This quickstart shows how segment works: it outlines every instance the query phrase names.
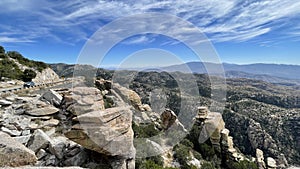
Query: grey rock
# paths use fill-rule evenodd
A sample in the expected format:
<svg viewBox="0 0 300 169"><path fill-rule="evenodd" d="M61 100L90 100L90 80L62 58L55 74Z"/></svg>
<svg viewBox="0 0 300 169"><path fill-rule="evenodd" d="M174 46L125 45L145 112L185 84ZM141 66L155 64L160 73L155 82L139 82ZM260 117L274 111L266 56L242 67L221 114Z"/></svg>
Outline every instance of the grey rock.
<svg viewBox="0 0 300 169"><path fill-rule="evenodd" d="M30 135L30 130L23 130L22 132L22 136L25 136Z"/></svg>
<svg viewBox="0 0 300 169"><path fill-rule="evenodd" d="M63 152L66 146L66 138L64 137L56 137L55 139L54 137L50 143L49 147L49 151L53 154L59 159L62 159L64 155L64 152Z"/></svg>
<svg viewBox="0 0 300 169"><path fill-rule="evenodd" d="M127 89L127 88L120 85L116 83L114 83L112 88L116 93L117 95L121 97L122 101L128 104L128 105L132 105L135 109L141 111L143 110L140 96L135 92L133 90Z"/></svg>
<svg viewBox="0 0 300 169"><path fill-rule="evenodd" d="M12 136L20 136L22 132L17 130L11 130L5 127L1 127L1 130L6 133Z"/></svg>
<svg viewBox="0 0 300 169"><path fill-rule="evenodd" d="M83 149L79 147L75 147L75 148L69 150L64 154L68 157L70 157L74 156L83 150Z"/></svg>
<svg viewBox="0 0 300 169"><path fill-rule="evenodd" d="M3 132L0 132L0 167L10 166L14 167L32 164L36 162L37 160L36 156L35 156L34 152L27 148L25 146L14 139L7 134Z"/></svg>
<svg viewBox="0 0 300 169"><path fill-rule="evenodd" d="M126 159L120 159L118 160L112 161L111 164L112 169L127 169L126 163Z"/></svg>
<svg viewBox="0 0 300 169"><path fill-rule="evenodd" d="M134 159L131 159L127 160L127 169L135 169L135 160Z"/></svg>
<svg viewBox="0 0 300 169"><path fill-rule="evenodd" d="M88 157L85 151L81 151L81 152L72 157L65 160L64 160L63 164L66 166L79 166L83 164L87 159Z"/></svg>
<svg viewBox="0 0 300 169"><path fill-rule="evenodd" d="M36 154L36 155L38 159L39 160L40 160L48 154L44 149L40 149Z"/></svg>
<svg viewBox="0 0 300 169"><path fill-rule="evenodd" d="M12 102L10 101L4 100L0 100L0 105L3 106L8 106L12 105Z"/></svg>
<svg viewBox="0 0 300 169"><path fill-rule="evenodd" d="M31 137L31 135L28 135L24 136L14 137L14 139L15 139L19 142L26 146Z"/></svg>
<svg viewBox="0 0 300 169"><path fill-rule="evenodd" d="M29 145L29 149L34 150L32 151L36 152L41 149L44 148L42 149L46 148L51 141L50 137L41 130L39 129L37 129L33 134L33 139L31 143Z"/></svg>
<svg viewBox="0 0 300 169"><path fill-rule="evenodd" d="M62 100L62 96L58 93L55 91L51 89L45 93L41 96L41 100L42 99L47 101L55 106L59 106Z"/></svg>
<svg viewBox="0 0 300 169"><path fill-rule="evenodd" d="M46 157L45 160L46 163L44 164L47 166L56 166L57 165L59 161L57 159L55 155L50 155Z"/></svg>

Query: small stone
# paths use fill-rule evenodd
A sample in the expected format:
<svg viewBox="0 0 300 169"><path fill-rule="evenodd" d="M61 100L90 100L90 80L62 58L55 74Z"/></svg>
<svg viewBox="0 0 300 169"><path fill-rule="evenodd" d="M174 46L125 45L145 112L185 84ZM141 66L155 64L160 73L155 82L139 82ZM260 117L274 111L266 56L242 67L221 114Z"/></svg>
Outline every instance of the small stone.
<svg viewBox="0 0 300 169"><path fill-rule="evenodd" d="M8 106L12 105L12 102L10 101L4 100L0 100L0 105L3 106Z"/></svg>
<svg viewBox="0 0 300 169"><path fill-rule="evenodd" d="M44 149L40 149L36 154L36 155L38 159L39 160L40 160L47 155L47 153Z"/></svg>
<svg viewBox="0 0 300 169"><path fill-rule="evenodd" d="M68 157L70 157L74 156L79 153L79 152L83 150L83 149L79 147L76 147L72 149L65 153L67 154L64 154Z"/></svg>
<svg viewBox="0 0 300 169"><path fill-rule="evenodd" d="M267 157L267 166L270 168L276 168L277 167L276 162L273 158L269 157Z"/></svg>
<svg viewBox="0 0 300 169"><path fill-rule="evenodd" d="M17 130L11 130L5 127L1 127L1 130L6 133L12 136L20 136L22 132Z"/></svg>
<svg viewBox="0 0 300 169"><path fill-rule="evenodd" d="M170 109L166 109L161 115L162 124L163 128L167 130L169 128L174 124L177 118L176 114L171 110Z"/></svg>
<svg viewBox="0 0 300 169"><path fill-rule="evenodd" d="M22 136L25 136L30 134L30 130L23 130L22 132Z"/></svg>

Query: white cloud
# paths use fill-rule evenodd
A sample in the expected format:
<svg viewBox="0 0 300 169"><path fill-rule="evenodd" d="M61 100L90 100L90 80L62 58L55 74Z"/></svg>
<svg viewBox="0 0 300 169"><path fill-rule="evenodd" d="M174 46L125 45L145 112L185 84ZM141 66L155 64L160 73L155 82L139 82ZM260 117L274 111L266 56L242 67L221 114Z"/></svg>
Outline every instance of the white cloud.
<svg viewBox="0 0 300 169"><path fill-rule="evenodd" d="M21 42L30 43L35 42L33 40L20 38L16 38L10 37L0 36L0 42L3 43L17 43Z"/></svg>
<svg viewBox="0 0 300 169"><path fill-rule="evenodd" d="M293 35L299 35L300 30L291 28L286 26L290 18L300 18L300 1L282 0L249 1L231 0L222 1L216 0L168 0L160 1L156 0L124 1L87 0L59 1L54 2L49 0L25 0L21 1L11 0L1 0L0 6L5 9L0 11L2 14L14 16L0 24L0 32L7 32L6 37L13 39L15 35L9 35L15 32L29 41L33 41L37 38L46 36L61 41L65 41L65 36L69 36L68 41L71 43L86 39L101 26L108 22L120 17L135 14L149 12L161 12L176 15L191 22L200 28L204 32L208 34L210 38L217 42L228 41L246 41L267 33L275 32L283 28L287 29L286 33L280 32L282 36L288 38ZM145 37L141 37L132 42L144 41L149 40ZM294 22L292 26L300 27L300 22ZM178 28L178 31L191 31ZM140 25L131 25L135 27Z"/></svg>
<svg viewBox="0 0 300 169"><path fill-rule="evenodd" d="M156 39L145 36L140 36L136 38L131 38L123 42L123 44L129 45L138 44L145 44L153 42L153 41Z"/></svg>

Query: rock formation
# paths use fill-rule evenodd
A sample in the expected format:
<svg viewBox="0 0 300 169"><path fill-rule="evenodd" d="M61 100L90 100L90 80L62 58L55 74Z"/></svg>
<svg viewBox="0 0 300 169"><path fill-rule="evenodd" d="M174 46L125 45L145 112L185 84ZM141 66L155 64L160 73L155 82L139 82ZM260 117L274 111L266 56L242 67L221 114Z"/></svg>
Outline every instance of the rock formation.
<svg viewBox="0 0 300 169"><path fill-rule="evenodd" d="M105 109L103 97L101 91L95 88L79 87L75 87L71 92L64 95L61 106L65 112L69 112L72 114L66 114L67 116L72 117L72 125L71 129L65 132L65 136L86 148L108 156L114 157L117 159L112 161L112 167L118 169L123 167L130 169L134 167L135 150L133 144L133 131L131 126L132 114L131 107L124 104L122 106Z"/></svg>
<svg viewBox="0 0 300 169"><path fill-rule="evenodd" d="M2 132L0 132L0 167L10 166L15 167L20 166L33 164L37 161L37 157L36 157L34 152L27 148L22 144L17 141L7 134Z"/></svg>
<svg viewBox="0 0 300 169"><path fill-rule="evenodd" d="M259 150L261 149L256 149L256 158L258 166L259 169L265 169L266 167L264 160L264 156L263 151Z"/></svg>
<svg viewBox="0 0 300 169"><path fill-rule="evenodd" d="M37 84L43 84L48 83L55 82L59 80L59 77L51 68L47 68L45 69L41 72L37 72L37 75L36 76L32 81L36 83Z"/></svg>

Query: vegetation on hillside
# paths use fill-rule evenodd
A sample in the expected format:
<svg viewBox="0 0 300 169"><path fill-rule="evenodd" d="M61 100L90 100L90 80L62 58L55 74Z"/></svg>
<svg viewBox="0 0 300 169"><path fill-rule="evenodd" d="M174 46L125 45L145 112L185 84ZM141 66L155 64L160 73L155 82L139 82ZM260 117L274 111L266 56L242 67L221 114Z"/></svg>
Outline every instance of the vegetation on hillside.
<svg viewBox="0 0 300 169"><path fill-rule="evenodd" d="M16 79L26 81L31 81L36 76L36 72L33 70L36 70L40 72L49 66L45 63L37 61L30 60L24 57L19 53L15 51L11 51L7 52L5 51L4 47L0 46L0 80L4 79L2 78L4 77L10 79ZM29 67L29 69L25 69L24 71L21 70L14 60L15 60L22 65Z"/></svg>
<svg viewBox="0 0 300 169"><path fill-rule="evenodd" d="M300 151L298 141L300 137L297 132L300 128L298 124L299 118L300 104L299 100L300 93L299 92L300 86L290 86L268 83L263 81L247 79L226 79L227 85L227 89L226 108L222 115L228 129L230 130L230 135L233 136L234 142L238 149L245 155L255 156L255 151L256 147L251 146L253 139L248 137L248 133L250 125L249 121L253 121L261 126L261 135L256 135L259 147L267 157L276 157L277 154L283 153L290 164L299 164ZM179 89L177 85L180 82L189 85L189 78L191 75L178 72L174 73L162 72L145 72L126 71L118 80L126 82L131 77L130 88L137 92L142 99L142 102L151 105L151 94L154 90L161 89L162 93L166 95L166 107L171 109L177 114L179 113L180 105L182 97ZM187 138L194 146L192 149L200 153L203 159L210 163L205 165L207 168L216 167L218 161L214 156L216 152L209 142L199 145L197 141L199 132L197 128L193 128ZM211 92L210 83L208 75L202 74L193 74L196 78L200 96L198 99L201 105L205 106L209 106L211 102ZM230 168L255 168L253 163L245 161L238 164L232 164ZM98 78L110 79L116 76L110 71L106 71L101 70ZM274 149L264 145L260 140L265 140L265 134L270 136ZM153 131L148 128L139 128L138 133L143 136ZM183 145L179 147L182 153L186 152ZM177 74L178 79L174 80L174 74ZM175 157L180 158L180 154ZM214 112L219 110L210 110ZM183 162L181 165L185 165Z"/></svg>

